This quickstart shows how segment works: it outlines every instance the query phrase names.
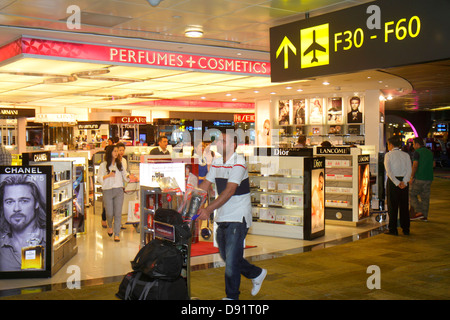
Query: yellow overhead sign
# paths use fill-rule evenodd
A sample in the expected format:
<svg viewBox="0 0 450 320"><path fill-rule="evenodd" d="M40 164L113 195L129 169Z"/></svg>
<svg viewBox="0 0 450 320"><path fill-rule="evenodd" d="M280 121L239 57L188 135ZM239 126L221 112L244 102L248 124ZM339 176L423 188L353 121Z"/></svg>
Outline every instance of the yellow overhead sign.
<svg viewBox="0 0 450 320"><path fill-rule="evenodd" d="M379 69L433 61L448 60L450 56L450 20L447 15L450 10L450 0L375 0L368 3L350 7L346 9L293 22L270 28L270 42L271 78L272 82L292 81L326 75L354 72L362 70Z"/></svg>
<svg viewBox="0 0 450 320"><path fill-rule="evenodd" d="M281 52L284 52L284 68L287 69L288 67L288 56L289 48L295 55L297 54L297 50L296 48L288 38L286 35L278 48L276 55L278 59L278 55L279 56Z"/></svg>
<svg viewBox="0 0 450 320"><path fill-rule="evenodd" d="M303 29L300 30L300 44L302 53L301 56L301 68L308 68L325 65L329 65L329 23Z"/></svg>

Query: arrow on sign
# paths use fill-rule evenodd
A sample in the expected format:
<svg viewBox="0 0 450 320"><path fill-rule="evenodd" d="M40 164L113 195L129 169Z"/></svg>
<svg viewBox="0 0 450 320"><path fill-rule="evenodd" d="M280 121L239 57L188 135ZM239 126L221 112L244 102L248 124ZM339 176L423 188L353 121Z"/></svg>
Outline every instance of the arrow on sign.
<svg viewBox="0 0 450 320"><path fill-rule="evenodd" d="M276 57L277 59L278 57L283 50L284 52L284 69L287 69L288 67L288 56L289 48L296 56L297 52L296 48L289 39L285 36L278 49L277 48Z"/></svg>

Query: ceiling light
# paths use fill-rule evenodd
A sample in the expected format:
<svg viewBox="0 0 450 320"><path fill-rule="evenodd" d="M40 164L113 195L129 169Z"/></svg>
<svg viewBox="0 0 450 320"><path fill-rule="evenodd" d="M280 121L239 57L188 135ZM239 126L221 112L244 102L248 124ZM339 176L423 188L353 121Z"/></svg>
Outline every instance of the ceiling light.
<svg viewBox="0 0 450 320"><path fill-rule="evenodd" d="M164 0L147 0L148 2L151 6L155 6L159 5L160 2Z"/></svg>
<svg viewBox="0 0 450 320"><path fill-rule="evenodd" d="M285 89L289 90L293 88L290 86L286 87Z"/></svg>
<svg viewBox="0 0 450 320"><path fill-rule="evenodd" d="M297 92L302 92L304 90L302 89L297 89Z"/></svg>
<svg viewBox="0 0 450 320"><path fill-rule="evenodd" d="M328 85L331 84L327 81L324 81L323 84L324 85Z"/></svg>
<svg viewBox="0 0 450 320"><path fill-rule="evenodd" d="M185 31L185 35L186 37L195 38L199 38L203 36L203 31L201 27L188 27Z"/></svg>
<svg viewBox="0 0 450 320"><path fill-rule="evenodd" d="M259 93L259 91L257 90L252 91L255 93Z"/></svg>
<svg viewBox="0 0 450 320"><path fill-rule="evenodd" d="M272 92L269 94L274 95L276 94L276 92Z"/></svg>

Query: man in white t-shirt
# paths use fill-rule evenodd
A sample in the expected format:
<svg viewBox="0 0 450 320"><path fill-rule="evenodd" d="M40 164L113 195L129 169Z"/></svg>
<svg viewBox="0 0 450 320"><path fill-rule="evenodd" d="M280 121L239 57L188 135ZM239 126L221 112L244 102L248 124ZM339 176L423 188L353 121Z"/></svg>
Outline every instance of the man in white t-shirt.
<svg viewBox="0 0 450 320"><path fill-rule="evenodd" d="M218 226L216 237L221 257L226 262L225 275L225 284L227 299L239 300L241 274L253 281L252 295L256 295L259 291L263 281L267 275L267 271L249 263L243 256L244 242L248 230L252 221L249 181L245 158L235 152L237 145L234 135L228 133L217 140L217 148L223 156L214 160L208 173L200 188L207 191L211 187L212 183L216 184L218 197L205 208L199 209L199 219L207 220L217 208L216 220Z"/></svg>

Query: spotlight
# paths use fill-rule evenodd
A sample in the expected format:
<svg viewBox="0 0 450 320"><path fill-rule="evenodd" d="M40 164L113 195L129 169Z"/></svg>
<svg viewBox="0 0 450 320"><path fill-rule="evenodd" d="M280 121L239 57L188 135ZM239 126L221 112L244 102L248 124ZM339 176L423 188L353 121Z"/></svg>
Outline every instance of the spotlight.
<svg viewBox="0 0 450 320"><path fill-rule="evenodd" d="M185 31L185 35L186 37L195 38L199 38L203 36L203 31L201 26L189 26Z"/></svg>

